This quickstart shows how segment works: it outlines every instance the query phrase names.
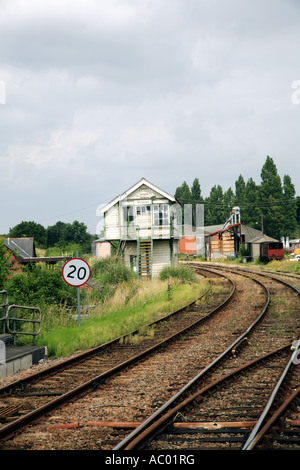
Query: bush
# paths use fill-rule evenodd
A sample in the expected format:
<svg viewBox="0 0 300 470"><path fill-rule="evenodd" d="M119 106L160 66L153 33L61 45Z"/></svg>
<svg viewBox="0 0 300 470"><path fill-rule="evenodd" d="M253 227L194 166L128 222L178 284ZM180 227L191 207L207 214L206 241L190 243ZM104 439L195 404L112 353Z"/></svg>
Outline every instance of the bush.
<svg viewBox="0 0 300 470"><path fill-rule="evenodd" d="M77 293L76 288L70 286L63 280L62 275L61 268L57 266L48 266L43 263L39 263L30 267L23 268L23 272L15 274L10 280L6 281L5 287L8 293L10 304L14 303L19 305L40 307L45 305L49 306L55 304L76 305Z"/></svg>
<svg viewBox="0 0 300 470"><path fill-rule="evenodd" d="M194 272L190 267L184 266L176 266L178 267L170 266L165 266L161 271L159 276L160 280L166 280L170 278L173 278L178 280L182 282L191 283L195 282L196 281L196 277Z"/></svg>
<svg viewBox="0 0 300 470"><path fill-rule="evenodd" d="M245 244L242 244L240 247L240 254L242 257L245 256L249 256L249 251L246 247Z"/></svg>
<svg viewBox="0 0 300 470"><path fill-rule="evenodd" d="M91 269L92 271L92 278L96 280L101 284L106 285L114 285L119 284L123 282L127 282L134 278L134 272L126 266L122 258L118 257L111 257L99 260L98 259Z"/></svg>
<svg viewBox="0 0 300 470"><path fill-rule="evenodd" d="M91 277L100 284L101 288L101 292L96 292L95 289L93 296L95 300L97 299L103 302L114 294L117 286L123 283L129 282L136 277L133 271L125 265L123 259L118 256L111 256L113 257L97 260L91 267Z"/></svg>
<svg viewBox="0 0 300 470"><path fill-rule="evenodd" d="M68 255L72 254L73 257L75 257L77 251L82 254L82 248L80 244L71 243L63 246L61 245L57 245L50 247L48 247L45 253L45 256L49 257L62 256L62 254L66 254Z"/></svg>

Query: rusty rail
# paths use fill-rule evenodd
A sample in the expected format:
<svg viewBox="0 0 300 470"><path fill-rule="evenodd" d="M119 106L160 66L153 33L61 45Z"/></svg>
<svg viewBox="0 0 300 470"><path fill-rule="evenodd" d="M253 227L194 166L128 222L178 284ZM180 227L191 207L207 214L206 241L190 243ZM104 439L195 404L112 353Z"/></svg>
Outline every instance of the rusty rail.
<svg viewBox="0 0 300 470"><path fill-rule="evenodd" d="M247 336L262 319L266 312L270 302L270 292L265 286L256 279L251 279L261 286L265 292L266 296L265 304L260 314L244 333L235 340L227 349L191 380L178 392L151 416L147 419L113 449L116 450L132 449L137 447L145 438L162 427L164 428L172 417L175 412L184 405L186 401L190 402L190 398L179 403L176 407L175 403L183 397L204 376L227 356L236 350L237 345L241 344L243 339ZM246 277L250 277L245 274ZM198 392L196 395L199 396Z"/></svg>
<svg viewBox="0 0 300 470"><path fill-rule="evenodd" d="M158 410L133 431L116 446L113 450L126 450L141 449L144 445L147 442L157 434L163 431L174 418L178 412L195 400L197 400L198 403L203 400L204 395L221 385L223 383L225 383L246 370L266 360L271 357L284 351L291 347L291 343L281 348L254 359L236 369L235 370L191 394L186 398L184 398L186 391L191 388L191 386L183 388L173 397ZM199 378L203 375L204 371L202 371L197 377Z"/></svg>
<svg viewBox="0 0 300 470"><path fill-rule="evenodd" d="M273 415L266 422L266 418L278 395L284 381L287 375L293 366L295 362L295 356L298 352L296 349L292 354L288 363L277 383L261 415L253 429L244 445L242 450L253 450L258 443L262 440L265 435L272 426L279 418L293 400L299 395L300 391L300 386L296 389Z"/></svg>
<svg viewBox="0 0 300 470"><path fill-rule="evenodd" d="M235 285L232 280L228 279L232 288L230 293L224 301L205 316L186 327L146 350L131 358L104 372L98 376L91 379L70 390L33 411L21 417L6 425L0 429L0 439L6 439L12 436L18 430L26 426L30 423L72 399L79 396L103 383L109 378L125 368L135 363L155 351L160 349L162 345L166 344L196 326L204 322L228 303L235 291ZM127 336L135 332L132 332L128 334L79 355L53 367L37 373L20 380L12 383L4 387L0 388L0 392L5 392L15 388L22 387L26 383L48 374L92 355L112 344ZM160 322L174 314L182 311L192 305L198 300L208 293L211 288L211 283L210 287L199 297L185 306L176 311L161 318L156 322L150 323L152 324Z"/></svg>

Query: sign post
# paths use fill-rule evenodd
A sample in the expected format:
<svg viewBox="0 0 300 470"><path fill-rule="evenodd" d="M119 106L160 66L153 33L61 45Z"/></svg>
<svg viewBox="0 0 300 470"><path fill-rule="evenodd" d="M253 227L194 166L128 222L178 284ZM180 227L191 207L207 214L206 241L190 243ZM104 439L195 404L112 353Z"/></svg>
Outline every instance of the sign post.
<svg viewBox="0 0 300 470"><path fill-rule="evenodd" d="M80 327L80 286L84 285L89 279L91 274L91 270L90 267L86 261L82 259L77 257L67 261L63 267L62 271L62 275L65 282L72 286L77 287L77 292L78 314L78 324ZM75 254L78 256L78 253Z"/></svg>

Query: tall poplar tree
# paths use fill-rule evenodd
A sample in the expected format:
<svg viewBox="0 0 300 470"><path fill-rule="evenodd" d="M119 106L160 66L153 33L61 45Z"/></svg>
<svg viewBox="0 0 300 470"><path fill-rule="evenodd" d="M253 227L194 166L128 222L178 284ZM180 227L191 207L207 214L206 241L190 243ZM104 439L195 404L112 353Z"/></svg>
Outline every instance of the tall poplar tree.
<svg viewBox="0 0 300 470"><path fill-rule="evenodd" d="M232 212L232 209L235 205L235 195L231 187L223 194L223 217L224 223L226 222Z"/></svg>
<svg viewBox="0 0 300 470"><path fill-rule="evenodd" d="M243 205L245 201L245 195L246 185L244 179L242 175L240 175L236 181L235 184L235 205L242 207Z"/></svg>
<svg viewBox="0 0 300 470"><path fill-rule="evenodd" d="M199 214L197 218L197 205L202 204L204 203L203 199L201 195L201 189L200 185L199 180L198 178L195 178L191 187L191 192L192 212L192 220L193 226L199 225L200 221L196 219L199 218Z"/></svg>
<svg viewBox="0 0 300 470"><path fill-rule="evenodd" d="M191 204L192 202L192 197L190 189L185 180L182 185L176 189L175 196L175 197L181 206L182 212L182 223L184 223L184 205L187 204Z"/></svg>
<svg viewBox="0 0 300 470"><path fill-rule="evenodd" d="M251 226L252 228L261 229L261 217L260 210L258 207L258 198L259 200L258 192L258 188L256 184L252 178L249 178L245 185L244 204L241 208L241 219L243 224Z"/></svg>
<svg viewBox="0 0 300 470"><path fill-rule="evenodd" d="M283 216L283 228L282 226L284 236L292 237L296 235L297 223L297 202L295 197L296 191L295 193L295 188L293 184L289 175L284 175L283 182L282 210Z"/></svg>
<svg viewBox="0 0 300 470"><path fill-rule="evenodd" d="M279 239L283 233L283 217L281 208L282 198L282 188L280 176L278 175L276 165L271 157L267 156L265 163L262 168L261 173L261 184L259 190L261 208L261 213L263 217L264 232L268 235L277 239Z"/></svg>
<svg viewBox="0 0 300 470"><path fill-rule="evenodd" d="M205 199L205 225L216 225L220 224L225 223L224 217L223 194L223 188L219 185L214 185L211 189L209 197Z"/></svg>

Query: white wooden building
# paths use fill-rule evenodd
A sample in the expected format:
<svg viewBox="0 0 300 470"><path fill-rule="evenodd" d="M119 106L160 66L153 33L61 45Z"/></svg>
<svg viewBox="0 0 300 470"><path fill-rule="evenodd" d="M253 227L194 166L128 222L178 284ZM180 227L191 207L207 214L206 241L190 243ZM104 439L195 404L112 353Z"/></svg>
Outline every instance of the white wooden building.
<svg viewBox="0 0 300 470"><path fill-rule="evenodd" d="M104 240L109 241L118 241L120 253L124 256L125 264L132 267L138 274L149 278L156 277L164 266L178 265L179 240L181 229L181 212L175 197L162 190L148 181L143 177L139 182L114 199L102 209L104 216Z"/></svg>

